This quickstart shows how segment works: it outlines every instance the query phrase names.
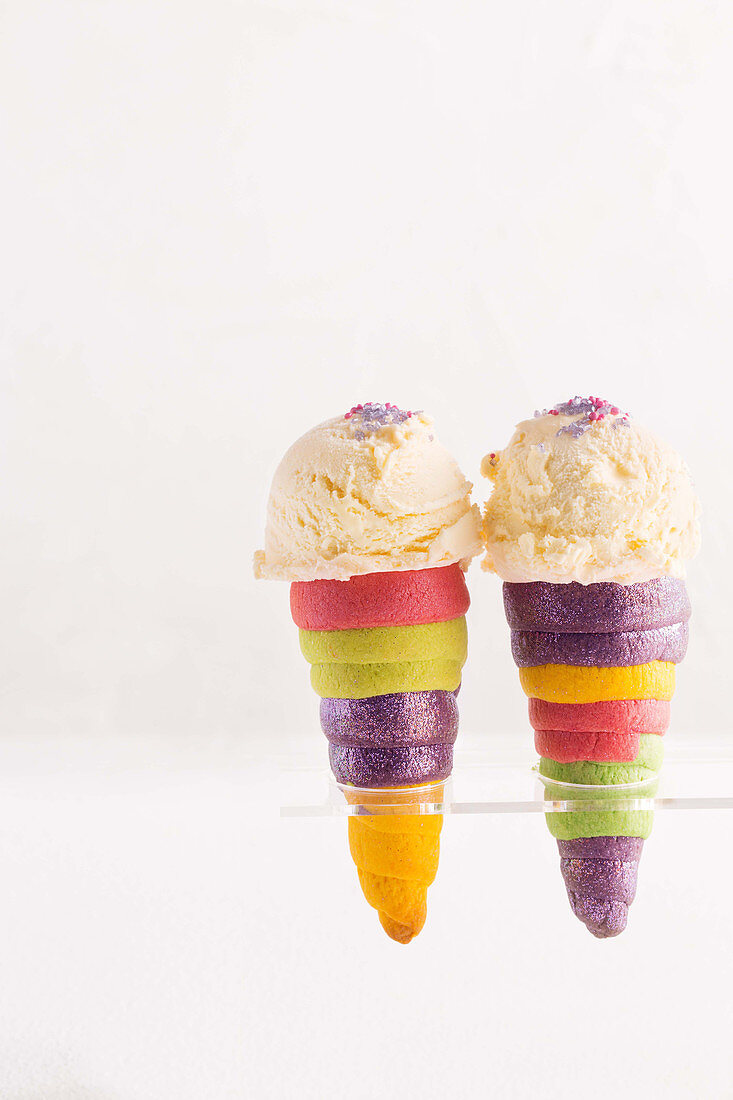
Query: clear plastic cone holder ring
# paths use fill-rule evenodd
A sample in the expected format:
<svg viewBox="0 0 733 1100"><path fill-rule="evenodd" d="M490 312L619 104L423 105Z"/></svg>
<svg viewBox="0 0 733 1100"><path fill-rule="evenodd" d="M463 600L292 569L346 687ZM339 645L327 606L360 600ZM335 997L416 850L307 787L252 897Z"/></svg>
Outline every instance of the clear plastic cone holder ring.
<svg viewBox="0 0 733 1100"><path fill-rule="evenodd" d="M280 770L280 817L310 817L389 814L460 814L593 813L613 811L708 810L733 809L733 747L691 751L683 749L668 753L660 773L639 783L611 785L586 785L563 782L541 776L536 759L494 762L471 755L456 764L449 780L408 787L371 789L337 783L325 767L284 765Z"/></svg>

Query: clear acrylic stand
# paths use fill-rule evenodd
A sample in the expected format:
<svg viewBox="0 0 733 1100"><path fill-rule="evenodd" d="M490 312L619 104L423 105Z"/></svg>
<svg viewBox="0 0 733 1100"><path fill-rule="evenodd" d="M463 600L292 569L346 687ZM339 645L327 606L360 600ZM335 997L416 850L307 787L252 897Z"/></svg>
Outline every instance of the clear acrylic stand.
<svg viewBox="0 0 733 1100"><path fill-rule="evenodd" d="M372 814L506 814L648 810L712 810L733 809L733 744L728 742L707 748L696 745L670 745L659 777L644 783L606 787L561 783L540 778L536 756L530 751L524 753L514 744L493 745L484 751L456 751L452 777L443 783L380 791L339 786L323 763L289 761L280 768L280 817L315 817Z"/></svg>

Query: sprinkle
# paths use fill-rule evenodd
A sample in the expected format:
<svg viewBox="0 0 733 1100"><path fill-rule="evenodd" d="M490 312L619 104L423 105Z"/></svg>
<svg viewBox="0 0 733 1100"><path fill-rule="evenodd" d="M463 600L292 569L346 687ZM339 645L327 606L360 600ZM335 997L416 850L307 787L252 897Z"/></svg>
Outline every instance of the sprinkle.
<svg viewBox="0 0 733 1100"><path fill-rule="evenodd" d="M354 438L361 441L369 435L374 434L387 425L403 423L415 414L411 411L402 410L392 403L381 404L376 403L354 405L344 416L345 420L353 419L357 429L353 434Z"/></svg>
<svg viewBox="0 0 733 1100"><path fill-rule="evenodd" d="M614 427L619 423L626 423L628 419L628 414L621 413L618 407L596 396L584 397L577 395L552 408L543 410L535 410L535 417L551 415L556 416L560 415L575 418L573 423L565 425L557 431L556 435L569 434L572 438L577 439L595 423L603 420L610 416L624 418L620 420L614 420Z"/></svg>
<svg viewBox="0 0 733 1100"><path fill-rule="evenodd" d="M562 434L569 434L572 438L577 439L584 434L589 427L589 424L585 424L581 421L577 421L568 425L561 429L556 433L558 436Z"/></svg>

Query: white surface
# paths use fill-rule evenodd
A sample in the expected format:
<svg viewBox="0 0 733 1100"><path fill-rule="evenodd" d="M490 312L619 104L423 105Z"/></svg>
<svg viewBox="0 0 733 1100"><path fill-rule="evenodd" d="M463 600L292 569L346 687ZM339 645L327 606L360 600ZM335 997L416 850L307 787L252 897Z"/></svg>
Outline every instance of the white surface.
<svg viewBox="0 0 733 1100"><path fill-rule="evenodd" d="M185 0L8 0L2 18L4 315L0 451L3 783L0 871L3 877L0 1093L4 1100L238 1097L424 1094L527 1096L654 1087L670 1098L729 1092L730 883L717 872L718 852L730 848L731 818L664 814L646 851L630 931L615 944L596 944L569 916L551 843L538 820L450 820L426 932L405 951L388 944L358 892L339 822L283 823L242 816L251 791L272 792L251 763L295 734L316 751L316 709L281 585L251 581L250 554L260 544L267 485L282 450L306 427L361 400L388 400L434 411L441 436L476 483L481 455L506 441L516 419L576 391L606 394L665 435L688 457L704 506L704 552L689 574L695 614L689 655L679 674L672 737L731 735L727 706L731 590L731 182L728 109L733 89L733 12L728 4L693 0L493 4L340 0L192 3ZM460 702L467 730L527 733L495 580L472 568L471 654ZM527 900L554 907L546 928Z"/></svg>
<svg viewBox="0 0 733 1100"><path fill-rule="evenodd" d="M733 813L660 813L641 860L638 895L621 939L598 943L571 915L561 880L557 850L540 817L445 818L438 875L429 893L428 921L420 937L405 949L388 940L361 894L348 852L344 819L278 822L271 811L268 771L249 762L240 742L143 734L117 741L81 737L5 738L0 752L0 868L4 901L0 911L0 1077L3 1100L198 1100L206 1098L375 1097L464 1095L563 1098L586 1089L601 1100L653 1091L667 1097L728 1096L731 1081L729 988L733 977L728 882ZM249 806L255 781L264 798L261 806Z"/></svg>

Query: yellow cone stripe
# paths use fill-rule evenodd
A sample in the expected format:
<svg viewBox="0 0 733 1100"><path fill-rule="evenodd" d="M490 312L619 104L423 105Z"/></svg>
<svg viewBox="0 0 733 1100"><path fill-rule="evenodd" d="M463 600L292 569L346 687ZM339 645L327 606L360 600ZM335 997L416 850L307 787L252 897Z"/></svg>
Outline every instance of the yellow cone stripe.
<svg viewBox="0 0 733 1100"><path fill-rule="evenodd" d="M551 702L580 704L603 701L644 699L671 700L675 685L675 666L670 662L655 661L640 665L624 667L586 667L556 664L519 668L521 686L528 696Z"/></svg>

